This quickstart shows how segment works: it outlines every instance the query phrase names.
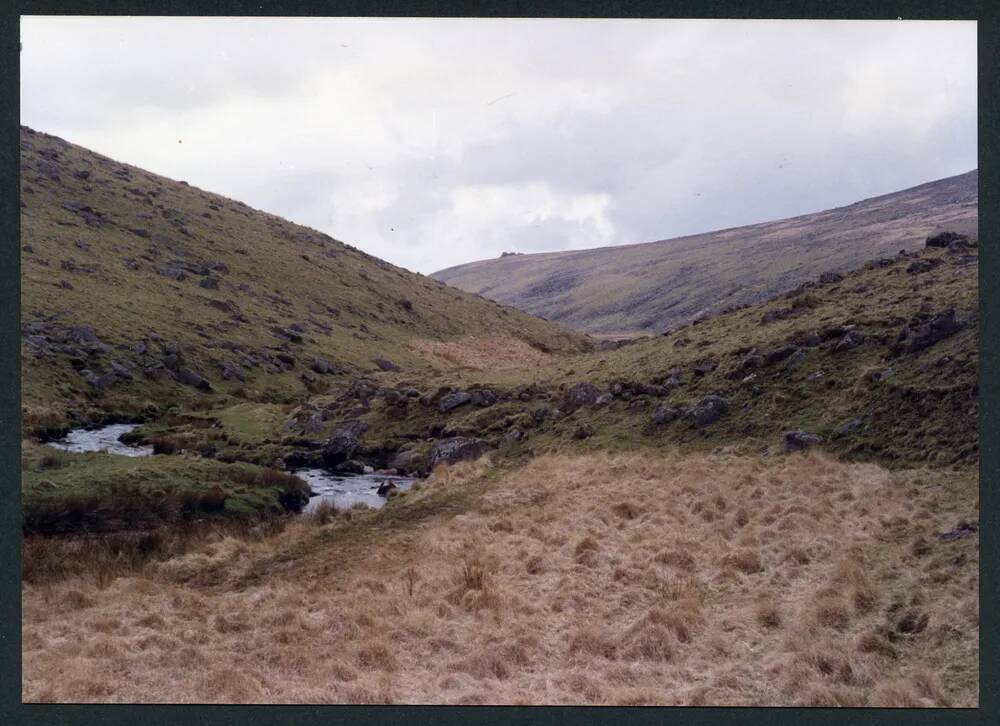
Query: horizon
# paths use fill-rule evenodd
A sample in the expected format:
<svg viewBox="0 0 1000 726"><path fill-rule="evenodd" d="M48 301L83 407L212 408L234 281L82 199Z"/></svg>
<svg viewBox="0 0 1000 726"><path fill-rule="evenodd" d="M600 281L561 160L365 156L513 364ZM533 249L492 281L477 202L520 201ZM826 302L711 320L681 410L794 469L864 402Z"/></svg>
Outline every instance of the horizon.
<svg viewBox="0 0 1000 726"><path fill-rule="evenodd" d="M123 162L218 193L325 233L400 266L426 274L510 252L532 254L641 244L802 216L977 170L975 21L627 21L431 19L264 19L25 17L22 21L21 123Z"/></svg>

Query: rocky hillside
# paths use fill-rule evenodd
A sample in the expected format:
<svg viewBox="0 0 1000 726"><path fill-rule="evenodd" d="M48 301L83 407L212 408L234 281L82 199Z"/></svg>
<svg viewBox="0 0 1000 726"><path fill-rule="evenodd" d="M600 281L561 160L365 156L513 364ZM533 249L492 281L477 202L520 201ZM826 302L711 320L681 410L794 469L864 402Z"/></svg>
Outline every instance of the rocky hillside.
<svg viewBox="0 0 1000 726"><path fill-rule="evenodd" d="M106 158L52 136L21 127L22 390L25 428L37 430L109 415L155 414L172 406L211 407L226 399L282 403L325 388L331 381L376 370L418 371L431 368L420 347L471 336L486 340L502 340L538 355L581 351L589 345L585 338L530 316L388 264L328 236L209 192Z"/></svg>
<svg viewBox="0 0 1000 726"><path fill-rule="evenodd" d="M873 258L921 247L926 237L938 231L951 230L975 235L978 221L978 171L971 172L838 208L788 219L645 244L556 253L505 256L450 268L433 274L437 279L581 331L612 336L657 333L710 312L762 300L798 285L824 271L835 273L850 270Z"/></svg>

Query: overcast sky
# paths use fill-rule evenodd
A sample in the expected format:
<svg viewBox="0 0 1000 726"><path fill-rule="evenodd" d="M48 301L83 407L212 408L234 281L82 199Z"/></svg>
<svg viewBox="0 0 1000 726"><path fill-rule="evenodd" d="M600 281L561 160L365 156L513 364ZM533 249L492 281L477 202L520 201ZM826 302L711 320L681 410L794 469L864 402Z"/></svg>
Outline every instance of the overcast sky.
<svg viewBox="0 0 1000 726"><path fill-rule="evenodd" d="M971 22L330 19L32 18L22 18L21 122L117 159L236 199L324 232L401 266L424 273L509 251L536 252L644 242L817 211L976 168L976 25Z"/></svg>

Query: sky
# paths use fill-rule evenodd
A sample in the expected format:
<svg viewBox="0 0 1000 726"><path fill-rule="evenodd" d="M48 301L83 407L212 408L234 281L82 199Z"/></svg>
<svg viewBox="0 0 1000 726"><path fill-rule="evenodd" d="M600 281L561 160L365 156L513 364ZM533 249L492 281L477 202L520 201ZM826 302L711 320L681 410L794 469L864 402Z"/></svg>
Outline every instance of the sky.
<svg viewBox="0 0 1000 726"><path fill-rule="evenodd" d="M21 123L130 164L216 192L321 231L398 265L424 273L513 251L531 253L646 242L819 211L977 168L976 24L950 21L842 21L159 18L25 17L21 19Z"/></svg>

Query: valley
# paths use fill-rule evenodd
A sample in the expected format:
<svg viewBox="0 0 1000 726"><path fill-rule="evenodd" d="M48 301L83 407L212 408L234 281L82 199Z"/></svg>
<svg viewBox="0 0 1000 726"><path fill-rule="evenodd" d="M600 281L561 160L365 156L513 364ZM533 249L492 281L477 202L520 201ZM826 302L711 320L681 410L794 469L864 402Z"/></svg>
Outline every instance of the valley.
<svg viewBox="0 0 1000 726"><path fill-rule="evenodd" d="M628 309L576 331L388 264L337 240L207 192L108 159L51 136L22 128L22 451L24 700L30 701L709 704L716 705L975 706L978 698L979 245L966 177L907 195L915 211L884 225L872 202L840 220L835 243L760 282L753 265L723 282L741 291L728 297L692 278L684 309L656 319L656 335L609 342L595 333L637 330ZM407 479L376 509L357 503L311 507L307 472ZM114 452L55 449L68 432L111 426Z"/></svg>

